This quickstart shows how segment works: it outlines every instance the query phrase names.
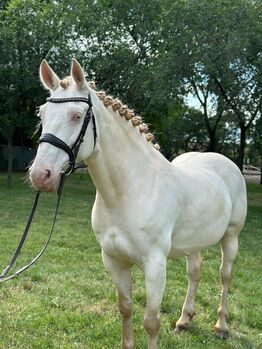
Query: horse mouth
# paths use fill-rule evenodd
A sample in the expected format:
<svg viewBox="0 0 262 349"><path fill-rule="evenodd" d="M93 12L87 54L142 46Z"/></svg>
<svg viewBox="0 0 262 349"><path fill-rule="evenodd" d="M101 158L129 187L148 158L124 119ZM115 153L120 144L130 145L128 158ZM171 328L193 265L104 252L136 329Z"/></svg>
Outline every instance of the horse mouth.
<svg viewBox="0 0 262 349"><path fill-rule="evenodd" d="M58 176L57 179L51 178L53 179L47 182L49 183L44 183L42 180L31 175L31 173L29 173L29 177L31 185L35 190L42 192L57 192L61 178L61 175Z"/></svg>
<svg viewBox="0 0 262 349"><path fill-rule="evenodd" d="M53 186L46 186L36 185L35 183L31 182L32 183L32 187L36 190L42 192L56 192L58 188L58 184L56 184Z"/></svg>
<svg viewBox="0 0 262 349"><path fill-rule="evenodd" d="M49 187L51 188L40 186L36 187L33 183L33 187L38 191L43 192L55 192L57 191L56 187Z"/></svg>

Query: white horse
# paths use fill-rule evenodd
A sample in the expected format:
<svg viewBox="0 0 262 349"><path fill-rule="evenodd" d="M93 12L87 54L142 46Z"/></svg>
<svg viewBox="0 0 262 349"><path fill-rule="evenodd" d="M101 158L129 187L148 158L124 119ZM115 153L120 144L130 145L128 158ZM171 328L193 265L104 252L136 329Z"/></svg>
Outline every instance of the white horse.
<svg viewBox="0 0 262 349"><path fill-rule="evenodd" d="M176 332L187 328L194 313L195 294L200 277L201 250L220 242L222 251L222 262L220 270L222 283L222 294L215 331L219 337L225 337L228 333L227 318L227 296L232 274L232 266L238 250L238 236L244 224L247 209L246 188L242 175L236 165L224 156L214 153L189 153L179 156L171 163L165 159L152 143L152 134L147 134L147 125L138 117L118 100L114 100L102 92L97 92L86 82L82 68L77 61L73 59L71 67L71 76L61 81L44 60L40 67L41 80L53 98L77 97L86 97L90 93L93 104L93 110L97 126L97 141L94 149L92 121L88 127L86 134L78 155L78 160L84 160L97 190L96 197L92 212L92 227L102 250L102 257L105 268L110 273L118 291L120 312L122 319L122 349L134 349L132 320L131 279L130 269L134 263L144 272L147 302L144 320L144 326L148 336L148 349L156 349L160 324L160 309L166 281L166 264L168 258L174 259L179 256L186 256L189 281L188 290L181 316L176 324ZM47 102L39 109L43 132L54 134L70 146L74 143L82 124L88 105L82 102L74 102L55 104ZM36 157L30 169L30 177L33 184L38 190L51 191L56 189L59 182L61 169L68 159L68 155L62 150L47 143L40 143Z"/></svg>

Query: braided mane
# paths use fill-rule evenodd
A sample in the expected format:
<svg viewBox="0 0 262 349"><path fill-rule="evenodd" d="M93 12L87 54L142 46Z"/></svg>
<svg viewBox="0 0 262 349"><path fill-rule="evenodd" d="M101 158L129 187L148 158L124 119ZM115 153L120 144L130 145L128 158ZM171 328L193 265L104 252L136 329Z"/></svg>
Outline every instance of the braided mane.
<svg viewBox="0 0 262 349"><path fill-rule="evenodd" d="M153 143L154 138L153 134L148 132L149 126L145 123L143 123L142 118L139 116L135 115L134 111L128 108L126 104L125 106L118 98L114 99L103 91L95 91L98 97L103 103L106 107L112 107L113 110L118 112L120 116L125 118L127 121L131 121L134 127L138 127L141 133L144 133L146 139L156 150L160 150L160 148L159 144L155 143ZM91 81L87 83L91 89L96 90L95 84L93 81Z"/></svg>
<svg viewBox="0 0 262 349"><path fill-rule="evenodd" d="M147 124L143 122L141 116L135 115L134 111L130 109L119 100L118 98L114 99L103 91L96 91L95 81L89 81L88 86L95 91L98 97L103 103L105 107L112 107L113 110L118 112L121 117L126 119L127 121L131 121L134 127L138 127L140 132L145 134L146 139L156 150L160 150L159 144L153 143L154 137L153 133L148 132L149 128ZM65 89L69 86L74 84L71 76L67 76L62 80L60 82L60 86Z"/></svg>

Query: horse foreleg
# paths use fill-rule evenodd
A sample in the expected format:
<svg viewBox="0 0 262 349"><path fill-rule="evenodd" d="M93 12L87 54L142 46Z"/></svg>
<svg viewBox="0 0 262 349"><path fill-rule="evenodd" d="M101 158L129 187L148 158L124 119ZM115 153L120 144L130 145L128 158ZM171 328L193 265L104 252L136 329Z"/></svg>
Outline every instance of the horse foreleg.
<svg viewBox="0 0 262 349"><path fill-rule="evenodd" d="M133 329L132 322L132 307L131 284L131 276L130 267L120 265L113 259L104 253L103 254L103 262L106 269L110 274L115 285L116 285L118 293L119 307L120 312L122 321L122 334L121 349L133 349L134 347Z"/></svg>
<svg viewBox="0 0 262 349"><path fill-rule="evenodd" d="M189 281L187 293L185 301L183 306L181 315L179 319L176 323L175 332L179 332L188 328L188 326L194 314L195 302L195 297L200 278L200 274L202 261L201 252L198 252L187 257L187 270Z"/></svg>
<svg viewBox="0 0 262 349"><path fill-rule="evenodd" d="M229 229L221 242L222 259L222 263L220 269L221 278L222 286L222 293L221 298L220 305L218 309L218 319L215 328L217 336L221 338L226 338L229 332L227 322L227 296L230 284L232 277L232 267L238 251L238 237L234 234L231 235Z"/></svg>
<svg viewBox="0 0 262 349"><path fill-rule="evenodd" d="M166 258L154 255L150 258L148 258L146 263L144 266L145 282L147 297L147 302L145 315L144 320L144 326L146 331L148 335L148 349L157 349L157 339L160 328L160 311L161 303L165 287L166 277Z"/></svg>

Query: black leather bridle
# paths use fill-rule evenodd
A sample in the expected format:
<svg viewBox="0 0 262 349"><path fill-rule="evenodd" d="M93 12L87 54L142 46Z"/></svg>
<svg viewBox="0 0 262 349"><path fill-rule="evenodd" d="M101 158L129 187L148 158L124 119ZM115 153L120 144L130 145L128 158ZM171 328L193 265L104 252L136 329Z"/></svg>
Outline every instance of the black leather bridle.
<svg viewBox="0 0 262 349"><path fill-rule="evenodd" d="M57 192L58 195L54 217L51 229L45 244L36 257L31 260L32 261L11 275L7 275L15 262L24 244L29 230L38 204L40 193L39 191L37 192L34 203L25 228L19 243L13 256L7 266L0 275L0 283L14 278L26 270L40 258L46 249L53 233L61 198L63 186L65 181L66 176L74 172L78 167L76 164L76 159L81 145L83 141L88 126L91 119L93 124L93 129L94 147L95 149L97 135L95 118L93 113L90 92L88 98L82 97L58 98L47 98L47 102L55 103L76 102L83 102L88 104L88 108L84 118L82 126L77 138L73 145L70 147L60 139L52 134L46 133L42 134L37 143L47 142L65 151L69 155L69 160L62 168L59 186Z"/></svg>
<svg viewBox="0 0 262 349"><path fill-rule="evenodd" d="M89 107L86 113L81 129L77 138L71 148L64 142L60 139L52 134L48 133L42 134L38 141L38 143L46 142L51 144L63 150L67 153L69 157L69 161L63 166L63 172L67 175L71 174L78 168L75 164L78 152L86 132L89 123L91 119L93 123L93 128L94 146L95 148L97 135L95 118L92 109L92 105L90 93L88 98L82 97L58 98L47 98L47 102L55 103L78 102L82 102L87 103Z"/></svg>

